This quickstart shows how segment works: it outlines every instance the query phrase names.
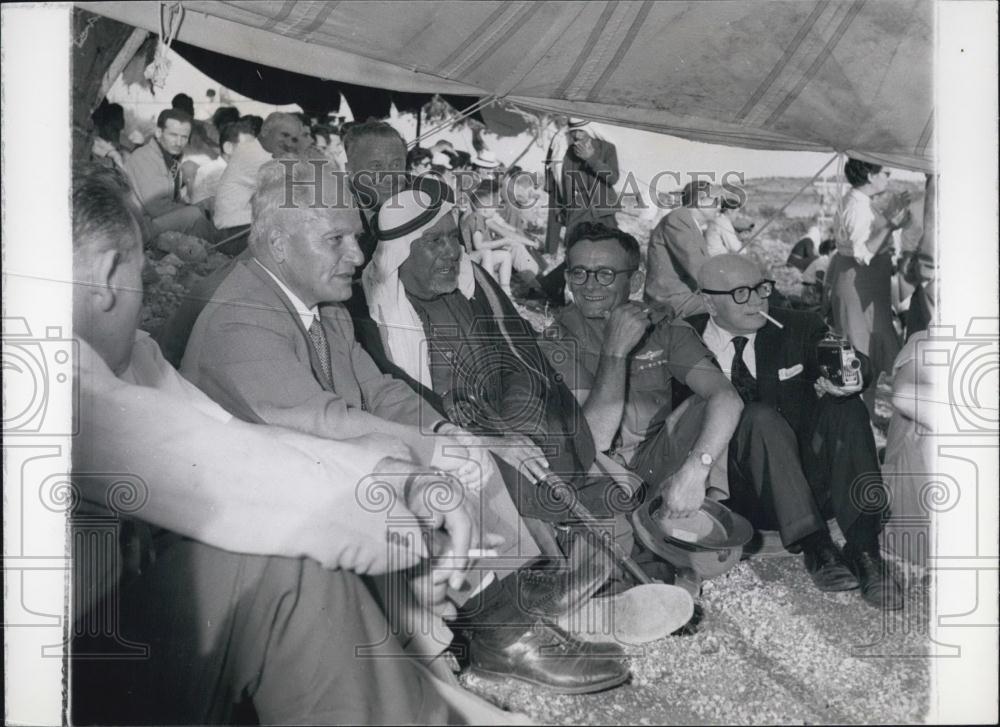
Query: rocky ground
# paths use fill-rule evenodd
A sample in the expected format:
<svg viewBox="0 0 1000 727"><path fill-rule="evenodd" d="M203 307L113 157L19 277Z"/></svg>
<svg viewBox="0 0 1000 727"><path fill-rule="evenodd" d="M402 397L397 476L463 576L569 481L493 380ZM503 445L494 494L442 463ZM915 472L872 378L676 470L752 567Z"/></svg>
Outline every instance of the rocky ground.
<svg viewBox="0 0 1000 727"><path fill-rule="evenodd" d="M886 615L864 604L857 592L821 593L813 587L798 556L758 557L743 562L727 574L705 585L703 598L704 616L698 633L690 636L672 636L641 647L629 647L632 682L608 692L581 696L561 696L521 682L492 680L472 675L462 676L465 686L503 708L527 714L537 722L548 724L826 724L917 723L927 711L930 687L928 659L915 658L927 652L927 589L919 578L909 578L906 609Z"/></svg>

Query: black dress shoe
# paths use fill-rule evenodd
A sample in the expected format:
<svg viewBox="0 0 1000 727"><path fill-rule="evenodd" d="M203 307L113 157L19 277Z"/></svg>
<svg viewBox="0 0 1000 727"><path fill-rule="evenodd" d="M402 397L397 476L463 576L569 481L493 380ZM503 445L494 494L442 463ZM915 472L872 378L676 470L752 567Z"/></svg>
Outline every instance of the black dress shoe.
<svg viewBox="0 0 1000 727"><path fill-rule="evenodd" d="M861 547L849 542L844 548L844 556L847 564L860 583L862 598L871 605L884 610L900 610L903 606L904 598L902 589L890 574L888 565L881 556L876 545L868 547Z"/></svg>
<svg viewBox="0 0 1000 727"><path fill-rule="evenodd" d="M630 674L626 666L612 655L613 651L594 647L613 647L620 656L621 652L614 644L591 644L578 641L554 625L538 622L509 645L498 645L488 632L477 632L470 641L470 665L475 672L496 676L510 677L548 688L559 693L580 694L602 691L620 685L628 679Z"/></svg>
<svg viewBox="0 0 1000 727"><path fill-rule="evenodd" d="M803 547L805 567L817 588L821 591L830 592L852 590L859 587L859 583L845 562L841 553L830 539L812 547Z"/></svg>

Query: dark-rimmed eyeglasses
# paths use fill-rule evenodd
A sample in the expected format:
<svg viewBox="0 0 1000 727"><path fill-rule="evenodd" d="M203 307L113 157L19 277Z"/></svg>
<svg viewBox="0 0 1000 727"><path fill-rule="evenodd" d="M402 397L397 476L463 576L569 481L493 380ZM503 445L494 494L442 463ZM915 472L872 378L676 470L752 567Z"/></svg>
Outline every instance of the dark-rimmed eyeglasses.
<svg viewBox="0 0 1000 727"><path fill-rule="evenodd" d="M701 292L716 295L730 295L736 304L745 304L750 300L751 292L756 292L760 299L766 299L773 293L775 285L775 281L771 280L763 280L755 286L741 286L728 290L714 290L701 288Z"/></svg>
<svg viewBox="0 0 1000 727"><path fill-rule="evenodd" d="M613 284L619 274L626 273L631 273L636 272L637 268L618 270L604 267L596 269L588 269L581 267L574 267L566 271L566 279L571 283L575 285L585 285L592 275L601 286L609 286Z"/></svg>

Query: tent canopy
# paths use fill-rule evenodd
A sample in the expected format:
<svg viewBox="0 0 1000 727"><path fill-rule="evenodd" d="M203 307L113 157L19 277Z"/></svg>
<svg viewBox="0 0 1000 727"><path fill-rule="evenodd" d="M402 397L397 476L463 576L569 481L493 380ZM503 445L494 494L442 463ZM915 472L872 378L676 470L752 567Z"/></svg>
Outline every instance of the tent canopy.
<svg viewBox="0 0 1000 727"><path fill-rule="evenodd" d="M566 113L711 143L776 150L840 151L886 164L928 172L933 167L933 6L928 0L791 0L700 2L378 2L246 1L208 2L184 0L185 14L176 39L198 47L324 79L407 92L498 97L529 108ZM158 33L172 3L80 3L91 11Z"/></svg>

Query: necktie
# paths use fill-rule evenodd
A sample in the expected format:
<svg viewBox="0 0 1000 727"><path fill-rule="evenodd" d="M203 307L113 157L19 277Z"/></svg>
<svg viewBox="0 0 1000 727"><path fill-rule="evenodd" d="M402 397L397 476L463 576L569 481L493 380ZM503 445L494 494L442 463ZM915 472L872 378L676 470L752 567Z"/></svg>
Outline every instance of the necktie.
<svg viewBox="0 0 1000 727"><path fill-rule="evenodd" d="M749 338L742 336L737 336L732 339L735 351L731 369L731 382L744 402L751 402L757 400L757 381L750 372L743 358L744 350Z"/></svg>
<svg viewBox="0 0 1000 727"><path fill-rule="evenodd" d="M329 347L319 316L314 316L313 320L308 330L311 339L317 354L320 361L321 368L326 379L325 383L330 386L333 386Z"/></svg>

